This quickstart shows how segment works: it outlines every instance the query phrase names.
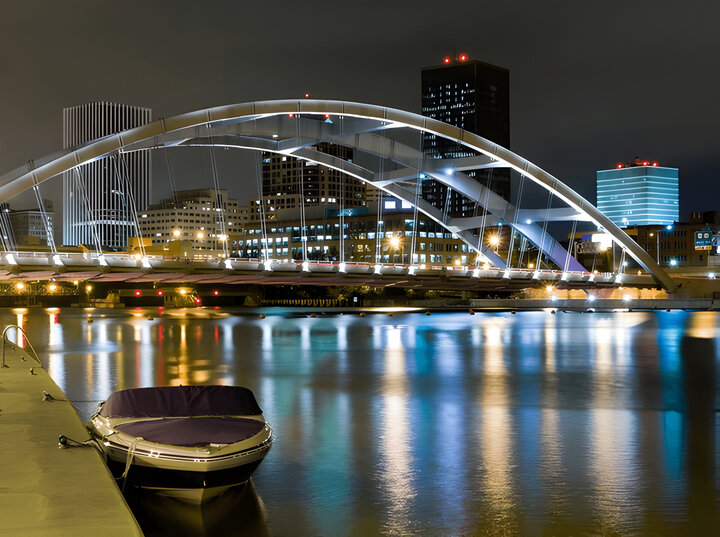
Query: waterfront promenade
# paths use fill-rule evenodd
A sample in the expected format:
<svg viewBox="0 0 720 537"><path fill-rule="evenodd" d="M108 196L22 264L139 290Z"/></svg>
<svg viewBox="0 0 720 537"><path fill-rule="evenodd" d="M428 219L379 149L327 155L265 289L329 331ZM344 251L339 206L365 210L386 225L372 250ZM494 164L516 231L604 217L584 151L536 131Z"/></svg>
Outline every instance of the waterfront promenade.
<svg viewBox="0 0 720 537"><path fill-rule="evenodd" d="M92 447L58 448L58 439L61 434L81 442L89 437L85 428L70 402L44 369L27 352L6 341L4 362L7 367L0 367L0 521L0 535L17 536L73 536L88 535L127 536L142 535L141 530L98 452Z"/></svg>

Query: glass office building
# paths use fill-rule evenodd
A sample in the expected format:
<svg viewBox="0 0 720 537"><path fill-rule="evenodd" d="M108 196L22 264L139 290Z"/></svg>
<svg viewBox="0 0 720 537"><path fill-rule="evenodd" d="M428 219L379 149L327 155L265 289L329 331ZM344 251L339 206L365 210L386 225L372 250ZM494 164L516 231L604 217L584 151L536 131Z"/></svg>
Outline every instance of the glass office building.
<svg viewBox="0 0 720 537"><path fill-rule="evenodd" d="M615 169L597 171L597 208L620 227L643 225L666 225L679 221L679 190L678 169L659 166L657 162L637 161L631 164L618 164Z"/></svg>

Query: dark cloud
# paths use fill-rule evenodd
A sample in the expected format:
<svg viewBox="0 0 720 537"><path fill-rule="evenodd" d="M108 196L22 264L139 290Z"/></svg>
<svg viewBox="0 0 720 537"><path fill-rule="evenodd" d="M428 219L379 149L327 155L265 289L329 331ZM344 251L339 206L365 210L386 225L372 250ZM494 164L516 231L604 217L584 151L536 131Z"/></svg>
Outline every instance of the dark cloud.
<svg viewBox="0 0 720 537"><path fill-rule="evenodd" d="M616 0L600 3L555 0L490 2L369 1L354 3L333 1L277 2L128 0L124 2L12 0L0 6L0 66L3 76L0 104L0 173L61 147L61 108L94 99L113 100L152 107L155 118L204 107L247 100L297 97L309 89L315 97L362 101L419 111L419 69L436 63L455 48L478 58L511 69L512 148L594 200L594 171L640 155L681 169L681 215L690 210L718 208L718 145L715 129L720 119L720 107L716 104L720 74L717 69L720 38L715 26L720 14L720 3L696 1L690 2Z"/></svg>

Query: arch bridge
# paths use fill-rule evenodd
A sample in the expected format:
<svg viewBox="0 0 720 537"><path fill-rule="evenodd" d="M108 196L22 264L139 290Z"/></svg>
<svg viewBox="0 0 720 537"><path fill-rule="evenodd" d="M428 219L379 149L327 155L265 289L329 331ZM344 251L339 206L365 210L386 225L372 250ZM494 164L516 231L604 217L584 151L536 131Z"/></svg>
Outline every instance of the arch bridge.
<svg viewBox="0 0 720 537"><path fill-rule="evenodd" d="M163 119L99 139L30 162L0 177L0 203L34 188L41 207L39 189L46 181L105 157L123 158L126 153L200 147L236 149L276 153L333 168L368 184L404 202L466 243L469 250L476 253L476 260L451 272L472 278L525 281L525 285L557 280L587 285L629 283L660 286L672 292L676 284L644 249L586 200L557 178L515 153L468 131L411 112L374 105L339 101L303 99L250 102L210 108ZM9 273L43 271L57 275L74 271L101 274L108 271L172 273L179 269L189 272L181 260L143 255L136 257L99 251L80 255L63 252L52 244L50 254L44 255L6 249L5 266ZM313 263L306 258L296 264L278 261L265 249L260 260L235 259L227 254L221 259L193 263L191 272L220 271L228 278L249 271L266 272L370 273L371 277L394 274L401 278L420 276L428 268L417 262L414 252L406 265L387 267L383 263L355 264L346 261L342 247L339 258L331 263ZM600 274L582 265L560 241L575 234L579 222L606 231L623 256L633 258L646 274L623 274L622 263L616 273ZM468 198L477 207L473 216L456 217L421 198L422 182L430 179ZM510 168L516 181L514 202L504 198L468 174L472 171ZM432 135L452 141L468 155L455 158L431 158L422 151L422 135ZM510 243L503 253L487 242L487 231L502 226L510 229ZM530 185L547 195L545 207L523 207L523 189ZM533 271L521 266L516 249L536 252L538 262ZM352 159L320 150L327 143L352 149ZM561 225L572 232L556 239L552 231Z"/></svg>

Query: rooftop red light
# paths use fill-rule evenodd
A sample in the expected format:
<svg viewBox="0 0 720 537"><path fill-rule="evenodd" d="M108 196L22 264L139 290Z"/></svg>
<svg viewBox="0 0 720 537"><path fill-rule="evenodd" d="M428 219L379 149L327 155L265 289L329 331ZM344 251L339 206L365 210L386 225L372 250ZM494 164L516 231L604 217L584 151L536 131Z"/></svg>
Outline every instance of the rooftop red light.
<svg viewBox="0 0 720 537"><path fill-rule="evenodd" d="M160 297L164 295L164 293L162 289L158 289L156 293L158 297L159 295Z"/></svg>
<svg viewBox="0 0 720 537"><path fill-rule="evenodd" d="M459 59L459 61L464 62L466 62L469 58L467 54L463 53L464 54L460 54Z"/></svg>
<svg viewBox="0 0 720 537"><path fill-rule="evenodd" d="M213 294L214 296L218 296L219 295L219 291L217 290L213 290Z"/></svg>
<svg viewBox="0 0 720 537"><path fill-rule="evenodd" d="M142 296L142 291L140 289L136 289L134 292L134 296L138 297Z"/></svg>
<svg viewBox="0 0 720 537"><path fill-rule="evenodd" d="M451 58L449 56L445 56L443 59L443 63L446 64L452 63L451 62Z"/></svg>

